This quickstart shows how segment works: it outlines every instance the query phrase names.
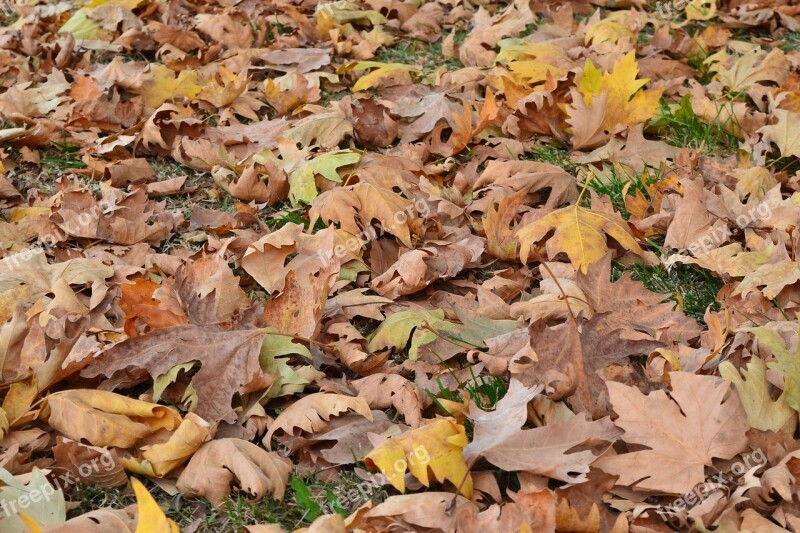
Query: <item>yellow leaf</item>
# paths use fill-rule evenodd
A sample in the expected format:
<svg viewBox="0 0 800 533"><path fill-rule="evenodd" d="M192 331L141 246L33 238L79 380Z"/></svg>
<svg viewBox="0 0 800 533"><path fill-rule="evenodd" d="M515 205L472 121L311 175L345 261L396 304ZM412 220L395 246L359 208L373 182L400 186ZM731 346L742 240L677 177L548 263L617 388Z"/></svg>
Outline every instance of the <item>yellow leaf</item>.
<svg viewBox="0 0 800 533"><path fill-rule="evenodd" d="M37 523L37 522L22 512L17 515L29 529L29 533L42 533L43 531L41 527Z"/></svg>
<svg viewBox="0 0 800 533"><path fill-rule="evenodd" d="M173 409L148 402L133 399L110 392L97 390L78 389L63 391L48 395L47 400L50 412L48 420L49 425L66 436L77 441L84 439L95 446L112 446L127 448L133 446L140 440L163 428L170 431L176 428L181 422L180 416Z"/></svg>
<svg viewBox="0 0 800 533"><path fill-rule="evenodd" d="M11 213L10 220L15 223L29 217L35 217L48 216L51 212L50 207L42 206L15 208Z"/></svg>
<svg viewBox="0 0 800 533"><path fill-rule="evenodd" d="M589 24L587 28L584 40L586 46L595 45L605 42L610 42L615 44L621 41L626 41L631 44L636 42L636 34L625 25L626 20L633 14L630 10L611 12L607 17L598 20Z"/></svg>
<svg viewBox="0 0 800 533"><path fill-rule="evenodd" d="M796 156L800 157L800 113L793 112L781 109L776 109L773 113L778 119L777 124L762 127L759 131L762 135L764 140L775 143L780 151L782 157Z"/></svg>
<svg viewBox="0 0 800 533"><path fill-rule="evenodd" d="M600 212L574 205L557 210L519 230L517 236L520 242L520 257L523 262L527 262L533 244L538 242L550 232L555 233L546 243L547 256L551 259L563 252L569 257L573 267L586 273L589 266L602 258L607 252L606 235L610 236L625 248L642 256L643 251L630 232L625 221L615 213Z"/></svg>
<svg viewBox="0 0 800 533"><path fill-rule="evenodd" d="M687 20L709 20L717 16L717 11L716 0L692 0L687 3L685 10L685 15Z"/></svg>
<svg viewBox="0 0 800 533"><path fill-rule="evenodd" d="M182 95L189 99L195 98L202 90L197 72L190 70L183 70L176 76L172 70L162 65L156 65L151 68L150 77L142 85L142 93L147 107L154 109L166 101Z"/></svg>
<svg viewBox="0 0 800 533"><path fill-rule="evenodd" d="M410 65L395 63L383 63L371 61L363 61L347 65L343 70L359 70L376 69L371 72L361 77L352 87L352 92L359 92L371 88L378 87L383 79L391 77L400 77L407 80L407 84L411 82L409 72L419 71L418 68Z"/></svg>
<svg viewBox="0 0 800 533"><path fill-rule="evenodd" d="M178 526L171 519L167 518L152 496L140 481L133 477L131 481L136 497L138 509L138 521L135 533L180 533Z"/></svg>
<svg viewBox="0 0 800 533"><path fill-rule="evenodd" d="M624 125L628 126L640 123L651 118L656 112L663 88L640 91L650 79L637 79L638 67L633 50L616 62L612 71L608 73L603 73L587 60L583 75L577 80L578 88L587 106L592 107L594 99L604 93L608 94L603 125L605 129L612 131L617 125Z"/></svg>
<svg viewBox="0 0 800 533"><path fill-rule="evenodd" d="M186 417L176 431L170 437L168 441L161 443L142 447L143 462L135 459L123 460L126 470L154 477L161 477L180 465L187 460L207 441L211 439L210 424L193 413L188 413Z"/></svg>
<svg viewBox="0 0 800 533"><path fill-rule="evenodd" d="M432 481L429 477L429 473L433 473L433 480L441 482L448 481L459 488L459 492L467 498L471 497L473 490L473 483L469 469L464 459L463 450L468 443L464 427L448 419L438 419L425 426L407 431L398 437L388 439L379 445L368 454L365 461L369 468L380 470L397 490L405 492L405 474L407 470L425 486L429 487Z"/></svg>

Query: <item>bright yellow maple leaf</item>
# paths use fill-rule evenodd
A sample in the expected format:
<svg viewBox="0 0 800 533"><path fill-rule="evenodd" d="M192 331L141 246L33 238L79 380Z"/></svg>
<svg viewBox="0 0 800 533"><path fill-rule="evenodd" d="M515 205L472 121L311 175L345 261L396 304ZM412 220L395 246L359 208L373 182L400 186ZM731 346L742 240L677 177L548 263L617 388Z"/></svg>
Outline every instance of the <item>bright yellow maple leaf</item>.
<svg viewBox="0 0 800 533"><path fill-rule="evenodd" d="M520 257L523 262L527 262L533 244L538 242L548 234L554 232L553 236L546 241L547 256L551 259L563 252L568 256L573 266L585 273L590 265L600 260L608 251L606 235L610 236L625 248L642 256L643 251L630 232L625 221L616 213L600 212L574 205L554 211L519 230L517 236L520 242Z"/></svg>
<svg viewBox="0 0 800 533"><path fill-rule="evenodd" d="M661 88L645 90L640 90L648 83L649 79L637 79L638 71L638 65L635 58L635 52L631 51L616 62L611 72L604 73L587 60L583 74L577 81L578 89L588 107L592 107L594 99L604 93L608 94L603 125L606 130L612 131L619 125L629 126L643 122L653 117L657 109L659 99L663 91Z"/></svg>
<svg viewBox="0 0 800 533"><path fill-rule="evenodd" d="M161 65L155 65L151 68L150 77L141 85L146 107L156 108L166 101L181 95L189 99L195 98L203 89L200 84L198 73L191 70L183 70L177 75L170 69Z"/></svg>
<svg viewBox="0 0 800 533"><path fill-rule="evenodd" d="M441 482L448 481L458 488L461 494L468 498L473 494L473 482L462 451L468 444L464 426L448 418L442 418L416 429L408 430L399 437L387 439L368 454L365 461L369 468L380 470L394 487L401 492L405 492L405 474L407 470L425 486L429 487L431 483L429 473L433 474L434 480Z"/></svg>

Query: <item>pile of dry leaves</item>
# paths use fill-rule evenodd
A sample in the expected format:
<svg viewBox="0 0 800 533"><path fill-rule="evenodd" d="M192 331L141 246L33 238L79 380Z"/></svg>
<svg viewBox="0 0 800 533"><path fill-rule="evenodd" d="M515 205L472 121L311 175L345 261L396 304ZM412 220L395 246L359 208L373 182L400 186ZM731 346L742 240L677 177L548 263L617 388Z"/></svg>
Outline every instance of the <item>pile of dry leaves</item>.
<svg viewBox="0 0 800 533"><path fill-rule="evenodd" d="M156 502L164 492L222 507L234 492L256 501L285 500L291 480L314 474L333 484L343 472L361 477L363 494L326 509L306 531L545 532L800 531L800 443L796 437L800 396L800 56L800 7L790 0L513 0L338 0L329 4L305 0L23 0L5 5L0 40L0 210L0 398L0 531L178 531ZM76 515L69 502L75 486L134 488L138 504ZM680 290L665 294L647 279L676 274L707 279L714 298L692 313ZM281 525L251 524L249 532L282 531Z"/></svg>

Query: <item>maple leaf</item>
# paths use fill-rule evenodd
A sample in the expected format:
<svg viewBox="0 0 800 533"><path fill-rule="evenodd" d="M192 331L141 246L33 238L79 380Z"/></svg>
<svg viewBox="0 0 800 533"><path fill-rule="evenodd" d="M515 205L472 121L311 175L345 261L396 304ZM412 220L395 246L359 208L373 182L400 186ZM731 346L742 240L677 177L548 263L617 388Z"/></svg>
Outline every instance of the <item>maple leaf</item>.
<svg viewBox="0 0 800 533"><path fill-rule="evenodd" d="M407 431L398 437L388 439L377 446L366 456L365 462L370 469L378 469L398 491L405 492L405 477L406 469L425 486L429 487L434 480L441 482L448 481L458 488L460 493L466 497L471 497L473 490L473 481L468 467L464 460L463 450L467 445L467 439L464 427L448 419L439 419L419 428ZM429 474L433 475L432 481Z"/></svg>
<svg viewBox="0 0 800 533"><path fill-rule="evenodd" d="M612 405L619 417L614 423L625 431L621 439L630 444L648 448L598 459L593 465L604 471L619 476L617 485L632 486L636 491L675 494L682 494L705 480L704 467L711 466L713 458L731 459L745 449L747 424L745 412L737 395L728 395L729 383L712 376L700 376L684 372L670 372L671 391L656 391L644 396L638 389L615 382L607 382Z"/></svg>
<svg viewBox="0 0 800 533"><path fill-rule="evenodd" d="M520 260L526 263L531 255L531 248L551 232L555 232L553 236L546 240L545 245L548 257L552 259L560 253L565 253L575 268L586 274L590 265L600 260L607 252L606 234L611 237L623 247L641 256L644 252L636 241L624 220L618 214L590 210L577 204L556 210L518 230L517 237L520 243Z"/></svg>
<svg viewBox="0 0 800 533"><path fill-rule="evenodd" d="M266 332L262 330L234 331L191 325L159 328L147 335L128 339L104 352L82 371L83 376L92 377L102 374L110 376L130 368L146 370L153 379L168 372L176 365L196 361L201 362L201 369L192 377L191 384L198 397L196 413L206 420L231 420L236 417L230 405L234 394L267 388L271 379L263 373L259 363L259 355Z"/></svg>
<svg viewBox="0 0 800 533"><path fill-rule="evenodd" d="M789 111L782 109L775 109L772 114L778 119L775 124L762 127L758 130L762 135L765 141L775 143L783 157L794 156L800 157L800 113Z"/></svg>
<svg viewBox="0 0 800 533"><path fill-rule="evenodd" d="M793 432L797 423L797 413L788 405L784 401L783 396L773 401L769 392L769 385L766 374L767 367L763 360L753 355L747 365L747 370L737 370L732 363L726 361L719 365L719 372L722 377L732 382L736 389L748 417L748 422L751 427L762 430L778 431L782 430Z"/></svg>
<svg viewBox="0 0 800 533"><path fill-rule="evenodd" d="M368 349L372 352L389 347L401 350L405 348L411 340L408 353L410 361L416 360L419 355L419 349L424 345L434 341L438 338L435 333L426 328L448 332L454 332L460 329L457 325L444 319L444 310L432 310L430 311L403 311L392 314L385 320L373 334L369 341Z"/></svg>
<svg viewBox="0 0 800 533"><path fill-rule="evenodd" d="M768 347L777 361L768 362L767 366L771 369L779 371L784 376L783 393L782 398L785 403L796 411L800 411L800 347L793 353L784 339L775 331L766 327L759 327L755 328L742 328L742 330L754 334L760 343Z"/></svg>
<svg viewBox="0 0 800 533"><path fill-rule="evenodd" d="M568 108L568 115L572 121L578 120L578 116L588 111L593 114L602 110L602 120L599 124L605 131L614 132L620 126L628 126L643 122L654 116L663 89L640 90L648 83L649 79L637 79L638 67L635 58L635 52L631 51L614 64L612 71L604 74L587 59L583 75L576 80L581 99L578 105L583 107L580 111L578 107Z"/></svg>

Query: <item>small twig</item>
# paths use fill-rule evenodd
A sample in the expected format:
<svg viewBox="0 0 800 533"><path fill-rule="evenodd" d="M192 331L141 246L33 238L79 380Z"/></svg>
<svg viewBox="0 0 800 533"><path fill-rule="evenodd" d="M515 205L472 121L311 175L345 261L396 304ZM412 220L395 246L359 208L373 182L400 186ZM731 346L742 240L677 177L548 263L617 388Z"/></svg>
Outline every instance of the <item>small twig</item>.
<svg viewBox="0 0 800 533"><path fill-rule="evenodd" d="M569 301L569 297L564 290L560 284L558 280L547 264L543 262L540 266L545 268L562 294L565 303L569 313L575 321L576 317L571 308Z"/></svg>

